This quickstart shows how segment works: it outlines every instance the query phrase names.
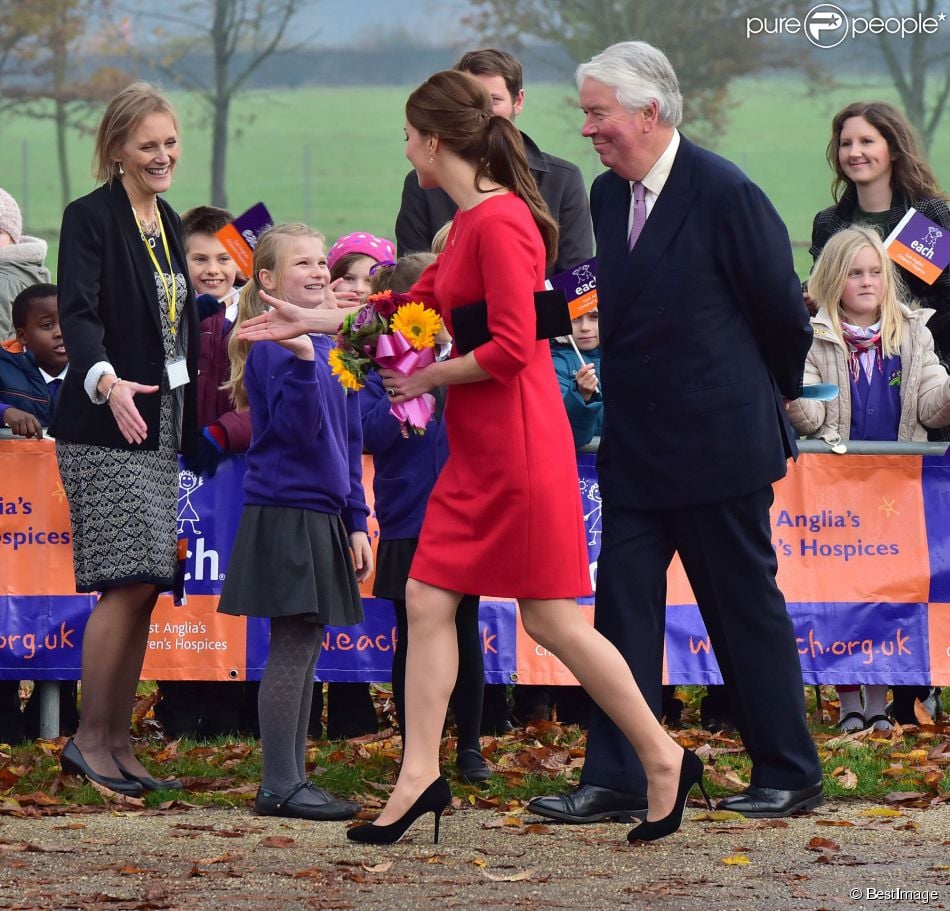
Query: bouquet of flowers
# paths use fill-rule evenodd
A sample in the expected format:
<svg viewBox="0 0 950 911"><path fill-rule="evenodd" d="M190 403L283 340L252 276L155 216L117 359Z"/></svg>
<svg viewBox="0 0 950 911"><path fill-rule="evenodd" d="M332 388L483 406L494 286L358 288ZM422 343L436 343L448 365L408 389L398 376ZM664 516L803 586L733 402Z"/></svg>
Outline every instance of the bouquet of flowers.
<svg viewBox="0 0 950 911"><path fill-rule="evenodd" d="M363 387L368 370L378 366L393 369L407 376L419 368L433 363L435 359L435 340L442 327L441 319L435 310L405 294L384 291L370 296L362 308L346 317L338 333L335 346L327 356L331 369L345 390L357 391ZM403 426L403 432L423 433L434 412L434 396L426 394L391 406L390 412Z"/></svg>

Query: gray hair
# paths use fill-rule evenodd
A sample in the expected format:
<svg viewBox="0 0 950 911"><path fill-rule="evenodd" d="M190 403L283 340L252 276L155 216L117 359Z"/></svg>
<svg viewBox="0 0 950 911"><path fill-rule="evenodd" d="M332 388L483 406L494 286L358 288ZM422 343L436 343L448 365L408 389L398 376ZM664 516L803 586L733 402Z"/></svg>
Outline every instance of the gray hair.
<svg viewBox="0 0 950 911"><path fill-rule="evenodd" d="M585 79L594 79L614 89L618 100L626 109L635 110L645 107L652 100L657 100L660 122L675 127L682 120L682 97L675 71L664 53L646 42L638 41L628 41L614 44L578 67L575 76L579 90Z"/></svg>

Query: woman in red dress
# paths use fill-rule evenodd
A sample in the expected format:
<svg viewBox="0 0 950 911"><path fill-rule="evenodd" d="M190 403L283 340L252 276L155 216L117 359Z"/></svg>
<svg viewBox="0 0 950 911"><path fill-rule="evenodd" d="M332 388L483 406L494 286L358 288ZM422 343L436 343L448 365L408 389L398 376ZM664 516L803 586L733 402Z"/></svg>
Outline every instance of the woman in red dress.
<svg viewBox="0 0 950 911"><path fill-rule="evenodd" d="M654 840L677 829L689 789L702 780L702 761L682 749L664 732L641 695L628 666L616 649L584 620L575 599L591 590L574 448L547 341L537 341L533 293L544 287L545 265L557 248L557 229L528 169L521 136L509 120L492 114L491 99L480 82L463 73L448 70L432 76L410 96L406 109L406 153L423 188L442 187L458 205L444 252L410 293L437 304L451 333L455 308L484 300L491 339L467 354L436 363L406 377L389 370L380 373L394 404L444 386L448 387L445 415L450 454L430 498L406 593L409 628L406 680L406 725L403 761L395 788L377 822L348 829L350 840L367 843L394 843L421 814L434 813L436 842L440 817L452 795L439 770L439 746L449 698L457 676L458 658L454 616L462 592L477 591L517 598L525 630L542 646L559 657L632 742L648 774L648 820L631 831L630 839ZM308 314L269 300L279 308L256 322L260 334L306 330Z"/></svg>

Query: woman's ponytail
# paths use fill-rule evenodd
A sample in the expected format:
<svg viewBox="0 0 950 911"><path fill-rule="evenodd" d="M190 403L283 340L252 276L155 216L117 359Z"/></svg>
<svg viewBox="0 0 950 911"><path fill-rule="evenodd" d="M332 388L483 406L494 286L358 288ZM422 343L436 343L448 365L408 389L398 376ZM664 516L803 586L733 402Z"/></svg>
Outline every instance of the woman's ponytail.
<svg viewBox="0 0 950 911"><path fill-rule="evenodd" d="M539 191L528 165L522 136L510 120L492 113L491 99L485 87L473 76L453 69L434 74L410 95L406 105L406 118L413 127L428 136L437 135L442 144L476 167L475 186L480 192L485 179L508 189L520 197L527 204L544 242L549 265L556 259L558 240L558 227Z"/></svg>
<svg viewBox="0 0 950 911"><path fill-rule="evenodd" d="M538 228L545 246L547 264L551 265L557 258L558 240L558 226L540 192L528 165L522 136L512 121L499 115L492 115L486 125L486 155L476 174L476 184L484 176L501 185L510 189L526 203Z"/></svg>

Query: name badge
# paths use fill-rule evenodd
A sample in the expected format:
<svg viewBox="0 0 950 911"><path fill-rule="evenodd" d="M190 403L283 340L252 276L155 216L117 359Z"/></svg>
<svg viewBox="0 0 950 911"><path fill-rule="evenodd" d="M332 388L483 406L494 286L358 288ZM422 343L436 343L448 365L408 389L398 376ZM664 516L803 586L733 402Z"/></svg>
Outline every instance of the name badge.
<svg viewBox="0 0 950 911"><path fill-rule="evenodd" d="M166 363L166 371L171 389L177 388L188 383L189 378L186 359L181 357Z"/></svg>

